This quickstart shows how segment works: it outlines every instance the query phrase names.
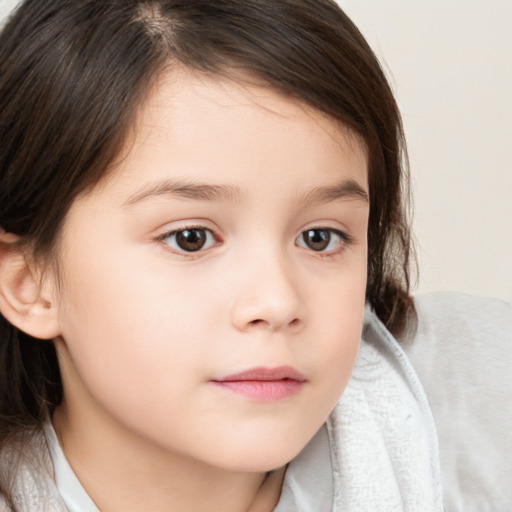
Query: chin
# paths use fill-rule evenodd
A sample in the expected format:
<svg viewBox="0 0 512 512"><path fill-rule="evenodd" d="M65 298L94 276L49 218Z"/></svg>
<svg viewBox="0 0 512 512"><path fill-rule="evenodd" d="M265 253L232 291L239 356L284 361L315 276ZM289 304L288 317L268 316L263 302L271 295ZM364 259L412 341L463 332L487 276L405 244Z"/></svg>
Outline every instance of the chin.
<svg viewBox="0 0 512 512"><path fill-rule="evenodd" d="M277 436L269 442L258 442L248 443L244 446L233 447L229 452L223 451L223 460L219 463L227 470L238 472L254 472L261 473L271 471L284 466L294 459L307 444L311 438L300 439L296 435L289 436L285 439Z"/></svg>

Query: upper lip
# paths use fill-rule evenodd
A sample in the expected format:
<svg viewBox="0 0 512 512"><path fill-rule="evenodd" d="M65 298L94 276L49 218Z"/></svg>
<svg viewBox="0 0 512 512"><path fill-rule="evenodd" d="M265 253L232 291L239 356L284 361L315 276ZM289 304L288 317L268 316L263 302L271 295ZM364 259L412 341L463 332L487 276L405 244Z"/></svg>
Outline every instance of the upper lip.
<svg viewBox="0 0 512 512"><path fill-rule="evenodd" d="M301 374L298 370L290 366L281 366L276 368L258 367L254 368L238 373L225 376L214 380L218 382L250 381L275 381L287 379L294 380L302 382L306 380L305 376Z"/></svg>

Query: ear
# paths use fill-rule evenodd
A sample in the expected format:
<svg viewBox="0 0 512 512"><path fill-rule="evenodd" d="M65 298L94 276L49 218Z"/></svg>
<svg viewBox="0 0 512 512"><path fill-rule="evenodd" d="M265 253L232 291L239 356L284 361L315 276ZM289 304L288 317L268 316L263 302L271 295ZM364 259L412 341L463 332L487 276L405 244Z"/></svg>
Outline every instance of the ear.
<svg viewBox="0 0 512 512"><path fill-rule="evenodd" d="M11 324L32 337L43 339L53 339L60 334L57 310L50 281L43 281L37 273L35 264L29 264L30 259L27 251L18 245L19 238L9 233L5 233L0 230L0 312Z"/></svg>

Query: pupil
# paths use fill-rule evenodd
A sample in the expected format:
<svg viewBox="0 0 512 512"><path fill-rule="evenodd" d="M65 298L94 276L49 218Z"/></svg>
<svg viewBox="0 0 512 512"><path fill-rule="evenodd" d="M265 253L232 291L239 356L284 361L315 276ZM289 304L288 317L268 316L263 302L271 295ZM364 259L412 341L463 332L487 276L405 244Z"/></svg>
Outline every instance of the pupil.
<svg viewBox="0 0 512 512"><path fill-rule="evenodd" d="M190 230L184 230L177 233L176 238L176 242L179 247L184 250L188 252L194 252L199 250L205 245L206 241L206 234L204 230L196 229L192 229Z"/></svg>
<svg viewBox="0 0 512 512"><path fill-rule="evenodd" d="M315 229L314 230L310 230L304 233L303 237L306 244L310 249L317 251L321 251L325 249L329 245L331 236L329 230Z"/></svg>

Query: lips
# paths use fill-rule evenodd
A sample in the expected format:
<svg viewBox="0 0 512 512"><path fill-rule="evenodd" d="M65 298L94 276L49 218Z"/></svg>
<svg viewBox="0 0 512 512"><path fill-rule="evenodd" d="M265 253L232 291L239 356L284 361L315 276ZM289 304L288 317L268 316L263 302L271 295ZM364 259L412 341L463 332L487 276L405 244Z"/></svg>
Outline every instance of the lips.
<svg viewBox="0 0 512 512"><path fill-rule="evenodd" d="M251 369L243 372L230 375L217 379L211 381L211 383L220 388L227 391L244 396L253 400L267 402L282 400L290 397L298 393L306 382L306 377L292 367L288 366L282 366L275 368L270 368L260 367Z"/></svg>

